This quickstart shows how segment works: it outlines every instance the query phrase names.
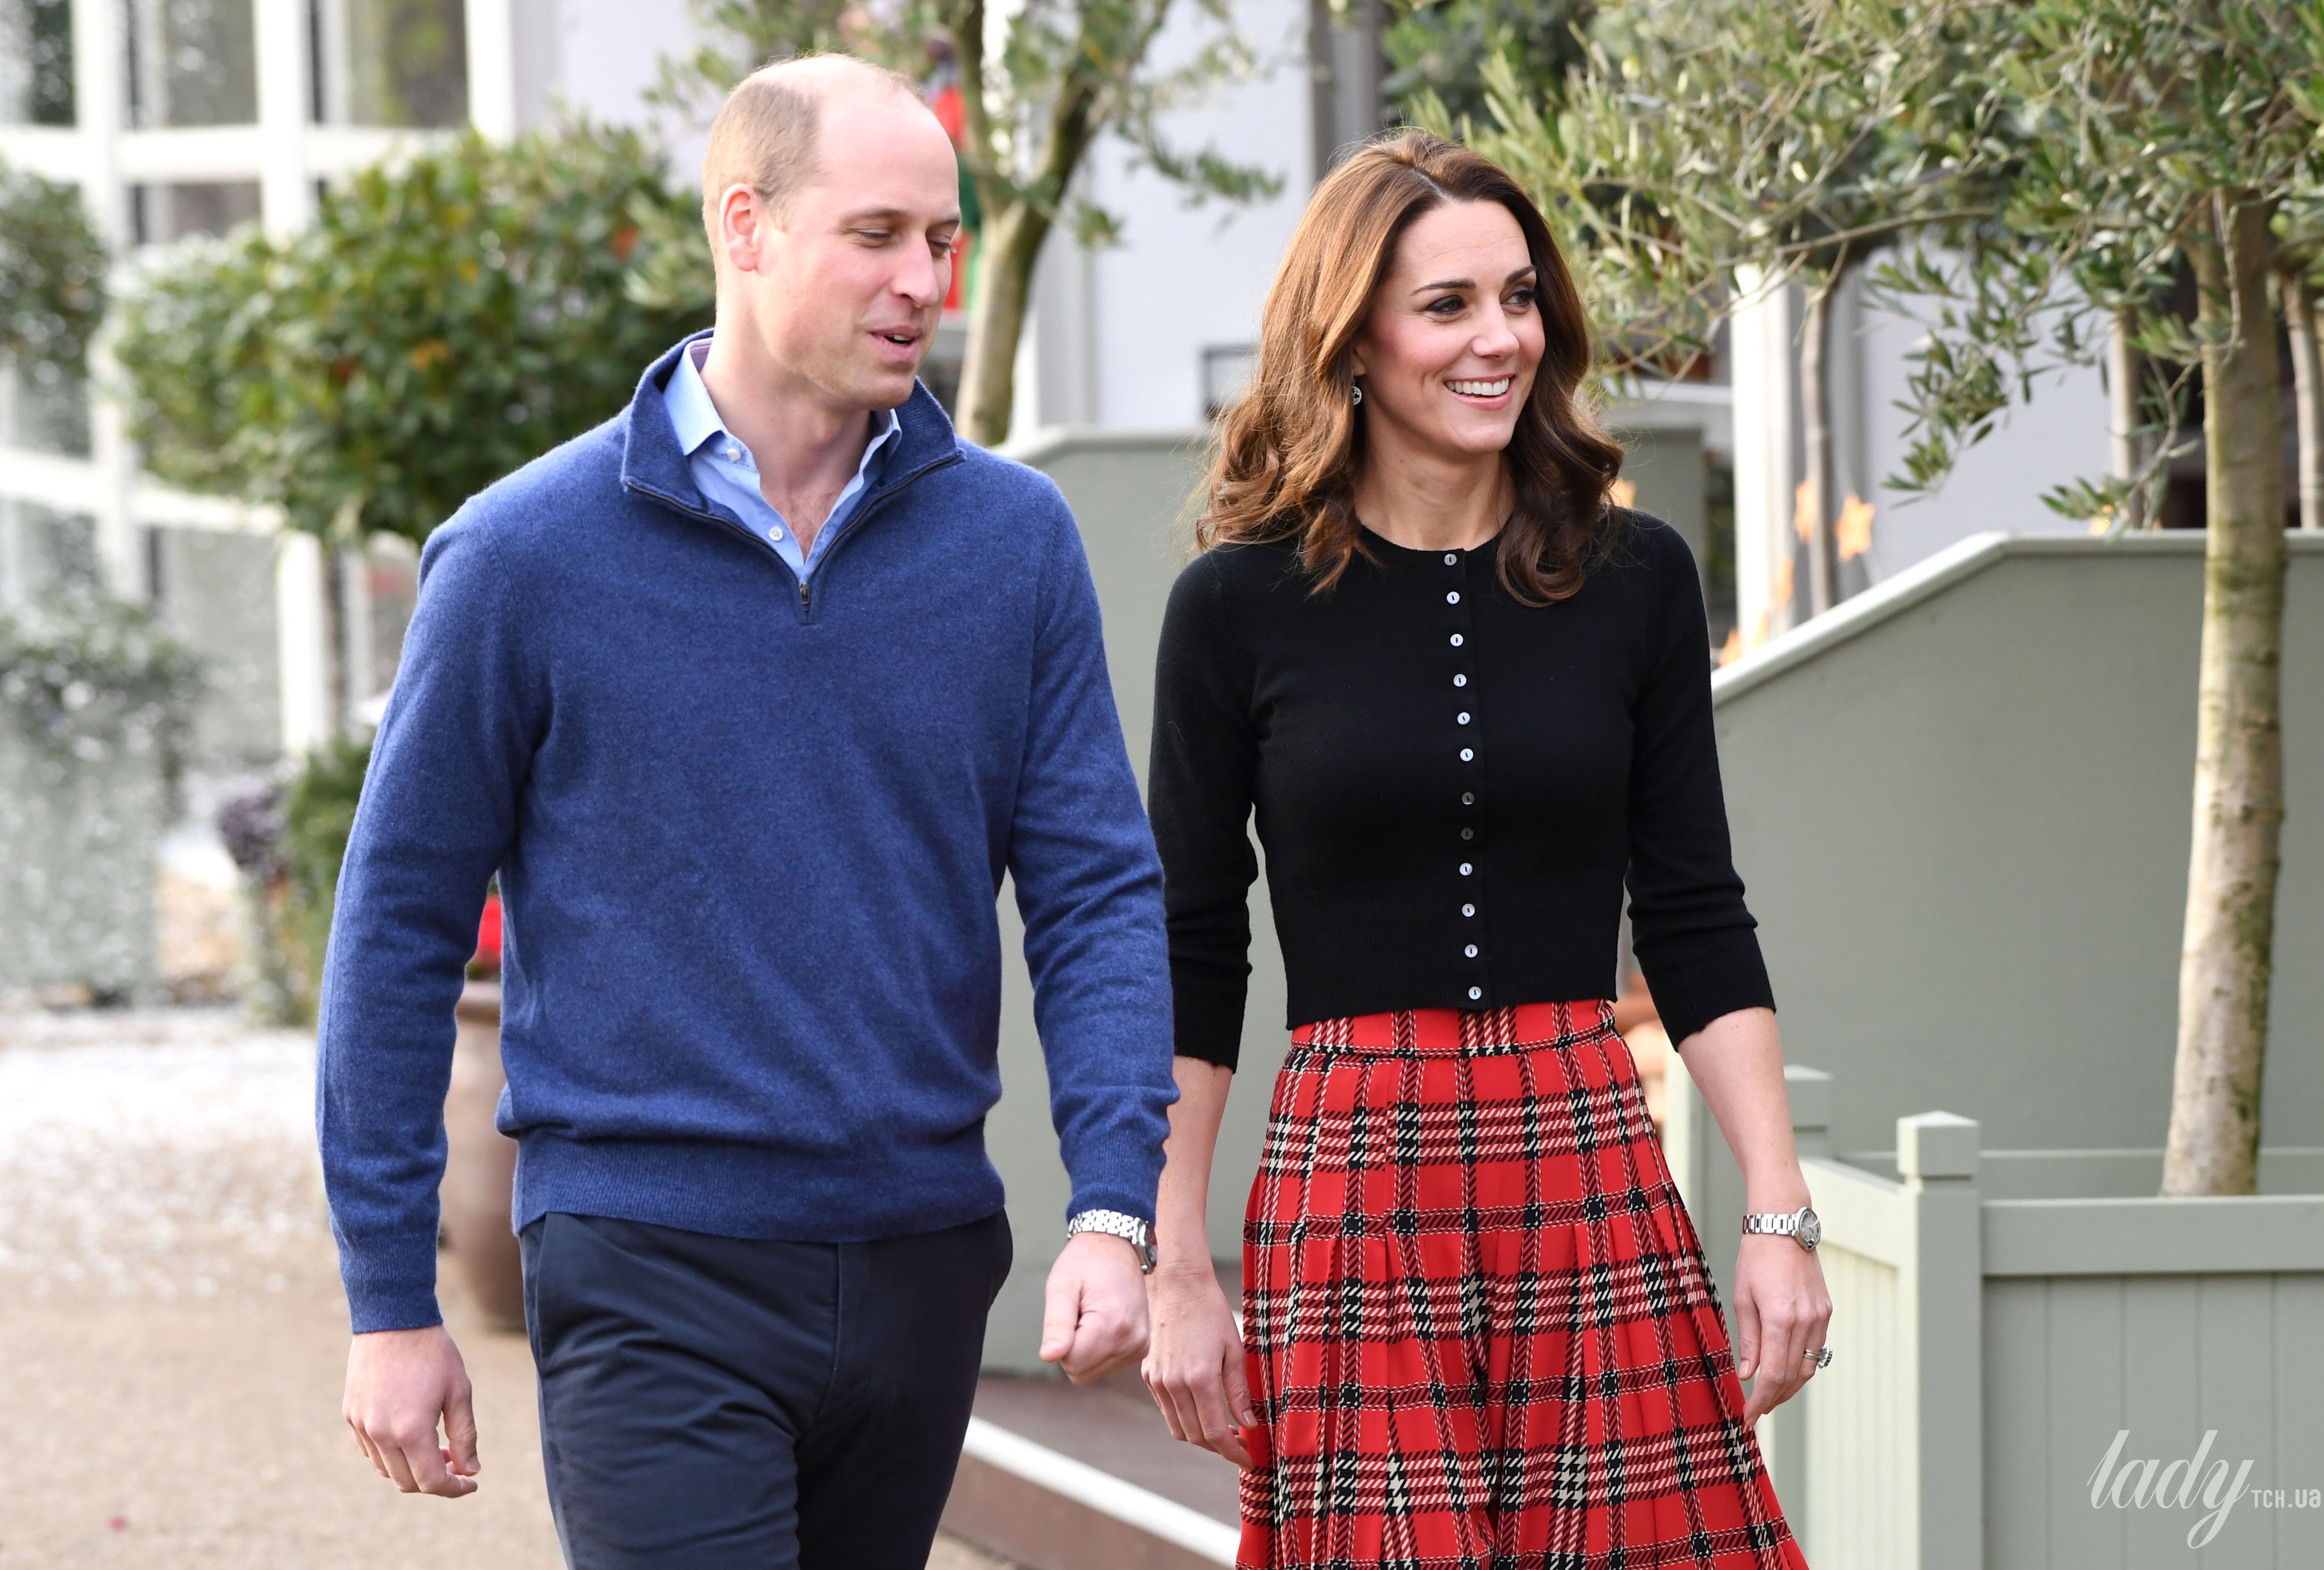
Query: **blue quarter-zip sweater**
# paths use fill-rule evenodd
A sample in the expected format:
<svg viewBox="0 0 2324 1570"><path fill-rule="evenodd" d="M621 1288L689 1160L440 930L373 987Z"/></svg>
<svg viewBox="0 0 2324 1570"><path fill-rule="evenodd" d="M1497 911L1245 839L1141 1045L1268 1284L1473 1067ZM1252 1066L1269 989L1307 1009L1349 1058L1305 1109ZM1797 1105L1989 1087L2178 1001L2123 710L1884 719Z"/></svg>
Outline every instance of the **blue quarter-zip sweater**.
<svg viewBox="0 0 2324 1570"><path fill-rule="evenodd" d="M938 1229L990 1215L1004 1197L982 1144L982 1119L998 1097L999 884L1013 877L1072 1205L1151 1217L1172 1087L1170 1007L1158 867L1111 696L1093 586L1073 517L1047 478L961 441L925 388L914 392L879 485L835 536L806 589L774 549L696 489L662 402L676 349L649 369L627 411L473 498L426 546L419 601L347 850L323 984L317 1114L331 1213L356 1332L436 1324L436 1234L454 1010L489 880L498 873L505 908L503 1131L521 1141L513 1224L559 1210L752 1239L857 1240Z"/></svg>

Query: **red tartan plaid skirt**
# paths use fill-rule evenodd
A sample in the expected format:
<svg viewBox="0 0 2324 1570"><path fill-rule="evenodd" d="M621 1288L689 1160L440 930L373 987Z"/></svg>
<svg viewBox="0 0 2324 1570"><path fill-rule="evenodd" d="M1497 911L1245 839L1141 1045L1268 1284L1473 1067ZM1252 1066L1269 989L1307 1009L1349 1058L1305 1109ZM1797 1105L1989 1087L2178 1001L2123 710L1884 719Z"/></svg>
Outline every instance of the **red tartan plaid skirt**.
<svg viewBox="0 0 2324 1570"><path fill-rule="evenodd" d="M1262 1427L1244 1433L1258 1465L1242 1475L1240 1565L1249 1570L1369 1566L1462 1570L1806 1570L1743 1418L1744 1401L1702 1249L1674 1186L1609 1003L1585 1001L1481 1011L1429 1010L1327 1020L1298 1029L1279 1080L1246 1223L1244 1332L1251 1393Z"/></svg>

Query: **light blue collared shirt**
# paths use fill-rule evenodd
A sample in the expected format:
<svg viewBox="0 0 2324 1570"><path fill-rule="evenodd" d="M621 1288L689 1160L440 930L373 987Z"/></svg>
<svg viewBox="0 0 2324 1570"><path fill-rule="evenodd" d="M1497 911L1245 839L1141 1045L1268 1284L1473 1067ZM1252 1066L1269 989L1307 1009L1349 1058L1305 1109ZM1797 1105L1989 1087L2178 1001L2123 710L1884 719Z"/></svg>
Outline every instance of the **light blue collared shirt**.
<svg viewBox="0 0 2324 1570"><path fill-rule="evenodd" d="M891 409L865 450L858 467L814 537L811 550L803 554L791 526L764 497L754 457L746 445L728 433L701 377L699 361L709 350L706 337L687 346L669 380L664 399L679 447L687 455L691 475L705 496L730 507L748 528L771 541L803 585L879 477L879 465L900 430L899 415Z"/></svg>

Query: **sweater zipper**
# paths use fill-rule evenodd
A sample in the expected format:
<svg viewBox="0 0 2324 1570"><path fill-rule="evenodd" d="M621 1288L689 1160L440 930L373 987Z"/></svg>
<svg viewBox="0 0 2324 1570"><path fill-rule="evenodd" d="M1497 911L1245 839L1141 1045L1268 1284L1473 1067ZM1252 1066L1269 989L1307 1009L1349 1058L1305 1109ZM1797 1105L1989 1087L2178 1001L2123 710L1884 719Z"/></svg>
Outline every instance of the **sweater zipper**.
<svg viewBox="0 0 2324 1570"><path fill-rule="evenodd" d="M753 542L785 575L794 577L803 619L811 619L812 601L809 582L795 575L785 559L769 540L715 513L692 507L675 497L633 480L629 487L659 501L680 513L715 524ZM961 455L955 450L927 464L867 500L825 551L826 562L838 547L878 507L927 474L961 460Z"/></svg>
<svg viewBox="0 0 2324 1570"><path fill-rule="evenodd" d="M927 474L960 460L961 455L955 450L923 466L892 485L871 495L834 537L825 551L825 562L826 570L840 546L864 525L880 507ZM802 577L798 583L803 619L812 620L812 602L810 583Z"/></svg>

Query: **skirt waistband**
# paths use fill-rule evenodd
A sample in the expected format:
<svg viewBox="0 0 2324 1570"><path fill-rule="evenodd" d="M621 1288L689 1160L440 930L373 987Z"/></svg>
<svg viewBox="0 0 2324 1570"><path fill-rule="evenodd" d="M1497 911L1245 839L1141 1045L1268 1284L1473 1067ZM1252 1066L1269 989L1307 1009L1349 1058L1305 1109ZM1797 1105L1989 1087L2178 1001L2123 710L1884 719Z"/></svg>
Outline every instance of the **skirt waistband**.
<svg viewBox="0 0 2324 1570"><path fill-rule="evenodd" d="M1410 1057L1505 1054L1546 1048L1565 1048L1615 1033L1613 1004L1608 1000L1534 1003L1485 1011L1437 1008L1383 1012L1316 1021L1293 1028L1294 1048L1321 1053Z"/></svg>

